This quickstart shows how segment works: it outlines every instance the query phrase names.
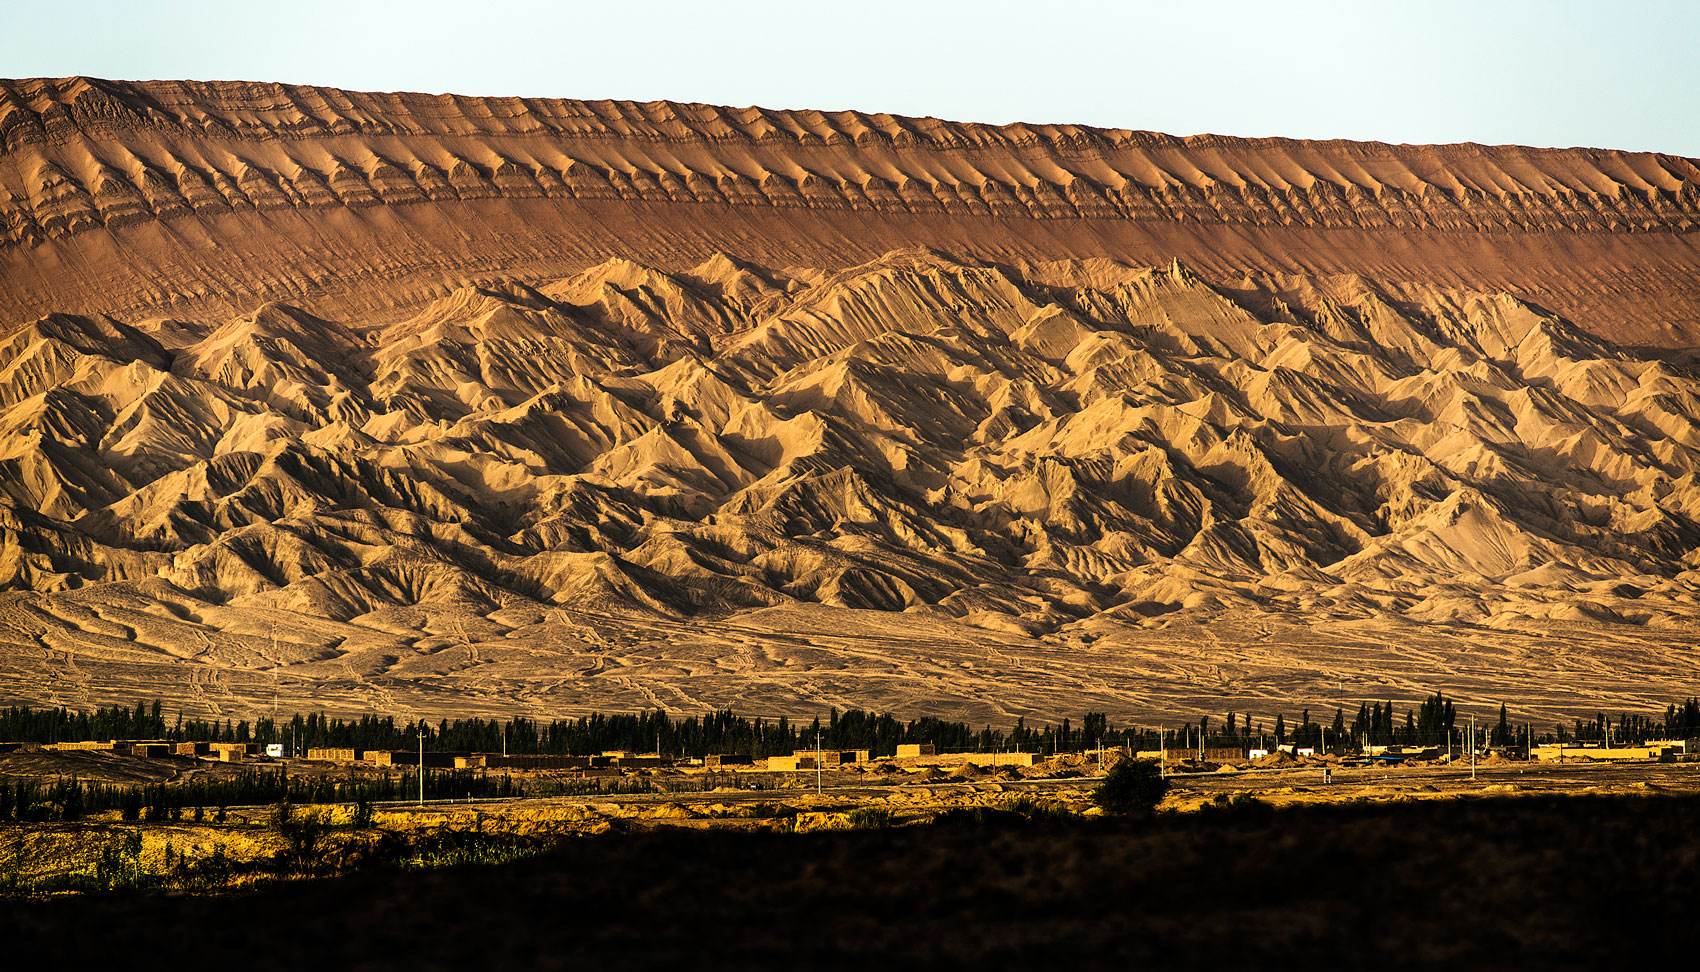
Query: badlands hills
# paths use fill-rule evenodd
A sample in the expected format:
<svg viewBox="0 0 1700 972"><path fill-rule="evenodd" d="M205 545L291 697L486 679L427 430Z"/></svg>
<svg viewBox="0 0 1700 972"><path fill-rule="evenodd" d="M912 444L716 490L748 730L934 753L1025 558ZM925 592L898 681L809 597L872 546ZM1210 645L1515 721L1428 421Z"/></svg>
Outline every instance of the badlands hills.
<svg viewBox="0 0 1700 972"><path fill-rule="evenodd" d="M873 115L355 93L271 85L133 84L65 79L0 84L0 621L0 694L23 701L83 703L168 694L193 710L242 717L269 703L403 714L556 713L635 706L804 714L835 704L998 720L1103 709L1122 719L1417 696L1440 687L1483 706L1509 698L1536 716L1647 706L1693 690L1700 540L1700 375L1685 355L1700 324L1700 172L1691 160L1629 153L1198 139L1065 127L987 127Z"/></svg>

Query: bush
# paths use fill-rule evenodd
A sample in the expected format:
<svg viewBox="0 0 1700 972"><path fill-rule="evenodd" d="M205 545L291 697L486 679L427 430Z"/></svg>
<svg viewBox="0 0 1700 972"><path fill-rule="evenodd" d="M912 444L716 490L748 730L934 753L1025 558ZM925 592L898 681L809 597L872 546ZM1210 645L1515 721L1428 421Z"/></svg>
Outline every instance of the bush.
<svg viewBox="0 0 1700 972"><path fill-rule="evenodd" d="M890 810L882 807L859 807L850 811L847 818L848 825L853 829L884 829L893 825L893 816Z"/></svg>
<svg viewBox="0 0 1700 972"><path fill-rule="evenodd" d="M941 828L961 827L968 828L987 828L1026 829L1032 826L1033 820L1025 814L995 806L974 805L949 808L932 819L933 826Z"/></svg>
<svg viewBox="0 0 1700 972"><path fill-rule="evenodd" d="M1156 762L1145 760L1123 760L1112 767L1092 795L1093 802L1107 813L1127 815L1151 813L1167 793L1170 785Z"/></svg>
<svg viewBox="0 0 1700 972"><path fill-rule="evenodd" d="M1201 805L1200 812L1209 816L1215 816L1238 822L1261 823L1273 818L1275 811L1273 806L1248 794L1237 794L1230 797L1228 794L1217 794L1211 802Z"/></svg>
<svg viewBox="0 0 1700 972"><path fill-rule="evenodd" d="M1028 794L1021 794L1005 800L1000 809L1020 815L1034 821L1059 822L1068 820L1072 815L1066 806L1054 799L1034 797Z"/></svg>
<svg viewBox="0 0 1700 972"><path fill-rule="evenodd" d="M510 834L444 830L417 837L401 858L400 865L410 868L429 869L470 866L496 866L538 856L548 851L552 844L546 839ZM400 845L391 845L389 849L392 853L400 849Z"/></svg>

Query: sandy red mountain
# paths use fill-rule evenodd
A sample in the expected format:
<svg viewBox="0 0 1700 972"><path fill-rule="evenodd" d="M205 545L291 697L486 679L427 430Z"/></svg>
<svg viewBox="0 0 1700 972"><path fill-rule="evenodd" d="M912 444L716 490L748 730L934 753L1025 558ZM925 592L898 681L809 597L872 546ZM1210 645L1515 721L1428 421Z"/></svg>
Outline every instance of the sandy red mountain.
<svg viewBox="0 0 1700 972"><path fill-rule="evenodd" d="M823 704L927 708L985 718L1106 708L1123 715L1228 704L1244 709L1350 693L1408 697L1442 684L1468 699L1527 698L1557 710L1642 703L1690 689L1700 534L1700 379L1684 357L1700 324L1697 169L1687 158L1604 151L1183 138L1062 126L981 126L851 113L369 94L273 85L60 80L0 83L0 446L0 684L23 699L86 702L187 680L203 708L238 712L276 694L332 707L553 712L638 705L804 710Z"/></svg>

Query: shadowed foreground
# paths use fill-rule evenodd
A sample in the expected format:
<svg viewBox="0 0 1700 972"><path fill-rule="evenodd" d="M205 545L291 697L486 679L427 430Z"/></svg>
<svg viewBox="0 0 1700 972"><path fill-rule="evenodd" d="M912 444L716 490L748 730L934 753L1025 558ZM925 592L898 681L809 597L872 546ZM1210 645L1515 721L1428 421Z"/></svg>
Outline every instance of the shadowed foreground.
<svg viewBox="0 0 1700 972"><path fill-rule="evenodd" d="M1205 967L1236 959L1261 969L1321 959L1373 959L1411 966L1579 968L1661 954L1696 944L1688 913L1700 849L1700 801L1674 798L1566 798L1269 810L1264 807L1170 815L1153 822L960 819L933 826L804 835L667 831L585 839L556 854L506 866L367 875L339 881L299 882L254 894L211 898L127 897L18 903L6 908L0 927L15 954L52 954L73 968L122 954L254 968L345 967L787 967L974 967Z"/></svg>

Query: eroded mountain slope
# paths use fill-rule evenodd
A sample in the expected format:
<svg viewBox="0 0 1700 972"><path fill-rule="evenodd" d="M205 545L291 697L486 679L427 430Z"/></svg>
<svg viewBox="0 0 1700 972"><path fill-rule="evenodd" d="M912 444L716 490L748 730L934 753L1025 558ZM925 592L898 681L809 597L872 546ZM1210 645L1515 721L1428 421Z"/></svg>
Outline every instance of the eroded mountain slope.
<svg viewBox="0 0 1700 972"><path fill-rule="evenodd" d="M1101 260L1003 264L907 249L850 268L774 266L722 252L683 272L616 258L552 283L492 282L447 294L406 318L324 318L285 303L204 321L51 314L8 336L0 348L0 557L2 681L20 697L67 700L186 678L215 710L279 693L336 705L444 711L733 704L794 712L821 704L922 706L980 716L1106 708L1122 714L1335 697L1344 678L1359 692L1416 693L1443 682L1466 696L1544 699L1556 711L1688 692L1700 554L1700 378L1681 365L1625 349L1548 310L1504 293L1380 282L1359 276L1253 273L1223 284L1176 261L1152 267Z"/></svg>
<svg viewBox="0 0 1700 972"><path fill-rule="evenodd" d="M679 274L721 249L776 267L798 264L838 270L916 244L1001 263L1105 257L1159 266L1176 257L1221 287L1249 272L1364 276L1389 284L1507 292L1620 344L1690 349L1700 335L1700 167L1685 157L1591 149L1542 150L1508 146L1419 146L1168 135L1067 125L988 126L856 112L779 111L680 104L362 93L282 84L113 81L70 78L0 81L0 328L53 312L201 318L242 314L264 300L281 300L335 319L412 312L468 283L553 281L618 255Z"/></svg>

